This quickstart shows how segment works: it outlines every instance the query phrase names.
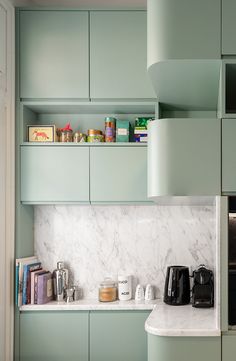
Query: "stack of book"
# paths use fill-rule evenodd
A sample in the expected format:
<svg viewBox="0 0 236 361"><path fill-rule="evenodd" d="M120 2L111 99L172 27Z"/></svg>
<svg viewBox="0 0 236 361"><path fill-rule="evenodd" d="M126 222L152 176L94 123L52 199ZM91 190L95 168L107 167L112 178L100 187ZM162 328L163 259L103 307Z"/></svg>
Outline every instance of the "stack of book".
<svg viewBox="0 0 236 361"><path fill-rule="evenodd" d="M23 305L32 304L43 304L48 302L53 299L52 274L48 271L42 268L42 265L38 258L34 256L31 257L16 259L16 276L15 280L16 290L16 304L19 308Z"/></svg>

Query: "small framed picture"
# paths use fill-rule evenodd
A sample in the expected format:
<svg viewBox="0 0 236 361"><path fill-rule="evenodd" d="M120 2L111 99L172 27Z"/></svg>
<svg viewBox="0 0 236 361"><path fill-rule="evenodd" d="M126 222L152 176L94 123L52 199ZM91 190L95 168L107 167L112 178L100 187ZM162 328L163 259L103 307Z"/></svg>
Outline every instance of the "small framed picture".
<svg viewBox="0 0 236 361"><path fill-rule="evenodd" d="M54 125L47 125L37 126L33 126L29 125L31 126L27 126L27 133L28 137L27 138L29 142L55 142L56 140L56 126Z"/></svg>

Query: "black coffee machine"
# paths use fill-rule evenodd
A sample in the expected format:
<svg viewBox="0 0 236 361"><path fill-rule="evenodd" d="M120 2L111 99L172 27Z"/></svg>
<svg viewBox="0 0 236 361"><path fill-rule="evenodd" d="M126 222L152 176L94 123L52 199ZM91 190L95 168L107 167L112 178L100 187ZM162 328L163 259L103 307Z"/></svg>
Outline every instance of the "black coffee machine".
<svg viewBox="0 0 236 361"><path fill-rule="evenodd" d="M198 308L206 308L213 307L214 305L214 281L213 272L205 267L204 265L200 265L198 269L193 272L193 278L192 299L192 306Z"/></svg>
<svg viewBox="0 0 236 361"><path fill-rule="evenodd" d="M189 272L189 268L184 266L168 266L165 283L164 298L164 302L169 305L184 305L189 304L190 300L190 287Z"/></svg>

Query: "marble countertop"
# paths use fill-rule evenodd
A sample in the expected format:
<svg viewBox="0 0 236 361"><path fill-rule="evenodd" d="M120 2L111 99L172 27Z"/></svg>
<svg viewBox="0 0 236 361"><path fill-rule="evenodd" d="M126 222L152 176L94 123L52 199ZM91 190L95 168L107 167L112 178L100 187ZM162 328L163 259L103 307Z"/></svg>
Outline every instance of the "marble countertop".
<svg viewBox="0 0 236 361"><path fill-rule="evenodd" d="M180 306L173 306L167 305L162 302L159 302L151 313L146 321L145 326L145 330L149 333L154 335L163 336L220 336L221 332L218 323L218 314L216 308L201 309L195 308L190 305Z"/></svg>
<svg viewBox="0 0 236 361"><path fill-rule="evenodd" d="M158 301L157 299L152 301L143 301L141 302L133 300L127 301L121 301L107 302L103 303L96 300L91 300L81 300L69 303L63 302L59 302L53 301L46 304L40 305L25 305L20 307L20 311L57 311L61 310L66 311L72 311L79 310L83 311L96 310L152 310L156 305Z"/></svg>

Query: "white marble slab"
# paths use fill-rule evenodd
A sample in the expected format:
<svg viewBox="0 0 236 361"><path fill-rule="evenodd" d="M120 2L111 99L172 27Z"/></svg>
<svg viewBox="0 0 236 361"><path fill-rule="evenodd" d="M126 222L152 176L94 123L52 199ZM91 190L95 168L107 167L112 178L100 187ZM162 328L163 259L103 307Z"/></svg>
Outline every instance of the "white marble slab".
<svg viewBox="0 0 236 361"><path fill-rule="evenodd" d="M56 267L57 261L63 260L70 271L71 283L78 284L83 290L83 298L88 299L97 299L98 285L105 277L117 278L118 273L134 275L134 287L138 282L145 286L148 282L156 287L156 298L162 298L167 265L181 264L195 268L202 263L216 271L216 219L214 206L162 206L154 205L152 206L35 206L35 215L34 231L35 239L35 252L42 262L44 267L51 271Z"/></svg>
<svg viewBox="0 0 236 361"><path fill-rule="evenodd" d="M149 333L154 335L163 336L220 336L221 332L218 323L218 313L216 308L200 309L195 308L190 305L180 306L173 306L167 305L163 303L159 303L152 312L148 318L145 324L145 330Z"/></svg>
<svg viewBox="0 0 236 361"><path fill-rule="evenodd" d="M72 311L79 310L83 311L100 310L153 310L158 301L158 300L138 302L134 300L126 301L103 302L103 303L96 300L79 300L79 301L67 303L65 302L59 302L53 301L43 305L26 305L20 307L20 311Z"/></svg>

